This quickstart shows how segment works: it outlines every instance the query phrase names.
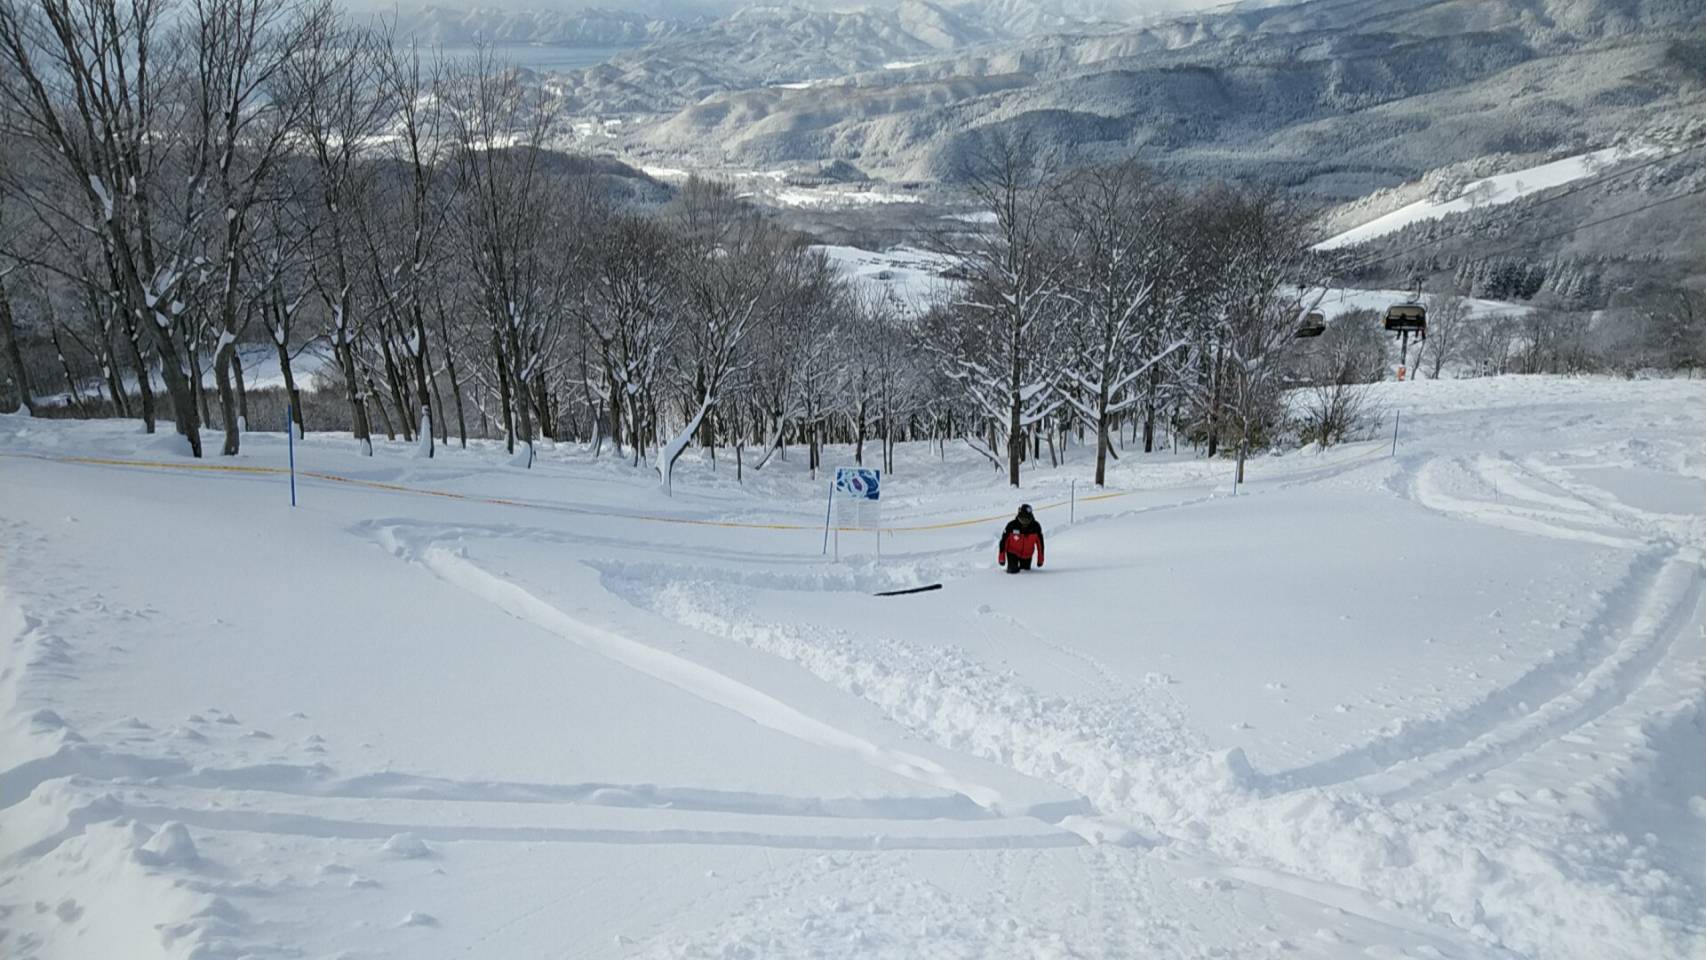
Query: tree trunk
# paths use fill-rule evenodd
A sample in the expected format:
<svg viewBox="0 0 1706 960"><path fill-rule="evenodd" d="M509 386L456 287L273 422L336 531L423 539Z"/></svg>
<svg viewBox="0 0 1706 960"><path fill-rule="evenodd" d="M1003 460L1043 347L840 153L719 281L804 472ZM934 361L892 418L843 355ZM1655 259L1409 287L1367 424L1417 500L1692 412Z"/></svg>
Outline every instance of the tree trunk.
<svg viewBox="0 0 1706 960"><path fill-rule="evenodd" d="M546 386L543 375L535 375L530 392L533 400L540 436L554 440L559 440L557 418L553 409L552 399Z"/></svg>
<svg viewBox="0 0 1706 960"><path fill-rule="evenodd" d="M515 438L514 422L511 409L511 393L508 368L505 358L499 333L495 327L492 332L492 348L498 378L500 411L502 415L506 441L506 451L512 455L515 451Z"/></svg>
<svg viewBox="0 0 1706 960"><path fill-rule="evenodd" d="M301 396L295 381L288 349L285 345L275 338L281 374L284 381L289 405L289 422L296 432L298 440L305 434Z"/></svg>
<svg viewBox="0 0 1706 960"><path fill-rule="evenodd" d="M156 429L156 402L152 382L152 376L145 355L145 348L141 342L140 333L131 314L127 311L123 311L122 316L125 328L125 335L130 344L134 372L137 378L142 418L144 423L146 433L153 434Z"/></svg>
<svg viewBox="0 0 1706 960"><path fill-rule="evenodd" d="M214 370L221 412L224 438L221 455L234 456L238 454L240 441L237 419L237 409L230 367L234 353L233 344L223 339L214 356Z"/></svg>
<svg viewBox="0 0 1706 960"><path fill-rule="evenodd" d="M1158 385L1158 369L1151 367L1146 394L1143 429L1143 452L1147 454L1154 451L1155 436L1156 406L1156 396Z"/></svg>
<svg viewBox="0 0 1706 960"><path fill-rule="evenodd" d="M622 457L624 453L623 420L622 385L618 384L614 377L607 374L606 380L609 398L608 421L608 430L617 458Z"/></svg>
<svg viewBox="0 0 1706 960"><path fill-rule="evenodd" d="M527 467L531 467L533 461L534 427L528 394L529 388L526 368L516 368L521 353L518 334L513 324L509 328L509 341L511 356L511 392L515 409L518 438L525 447L527 455Z"/></svg>
<svg viewBox="0 0 1706 960"><path fill-rule="evenodd" d="M66 383L72 403L80 418L88 418L88 413L80 392L74 375L64 354L58 326L54 325L50 331L51 340Z"/></svg>
<svg viewBox="0 0 1706 960"><path fill-rule="evenodd" d="M110 341L104 340L102 344L102 353L101 360L103 379L108 391L114 417L129 418L128 401L116 363L116 359Z"/></svg>
<svg viewBox="0 0 1706 960"><path fill-rule="evenodd" d="M384 372L393 403L397 412L400 429L405 442L412 442L415 438L415 429L412 419L413 404L411 403L391 346L391 337L386 327L382 323L379 335Z"/></svg>
<svg viewBox="0 0 1706 960"><path fill-rule="evenodd" d="M211 425L212 420L205 382L200 364L200 349L195 337L187 337L186 354L190 366L186 372L191 381L192 398L199 413L198 424Z"/></svg>
<svg viewBox="0 0 1706 960"><path fill-rule="evenodd" d="M113 321L115 310L102 304L100 298L91 295L90 300L91 314L100 317L99 335L100 358L103 376L111 398L114 416L127 419L130 415L128 401L113 343Z"/></svg>
<svg viewBox="0 0 1706 960"><path fill-rule="evenodd" d="M437 392L429 374L428 340L425 327L424 313L418 300L412 298L411 315L413 326L411 335L413 339L410 352L414 370L416 393L420 404L424 406L429 403L431 394ZM435 455L435 438L429 433L422 441L424 454L430 459ZM440 403L440 418L442 421L442 403Z"/></svg>
<svg viewBox="0 0 1706 960"><path fill-rule="evenodd" d="M36 407L17 336L14 316L10 304L9 295L0 281L0 348L5 351L21 401L21 407L33 417L36 413Z"/></svg>
<svg viewBox="0 0 1706 960"><path fill-rule="evenodd" d="M684 428L660 453L659 462L660 482L666 494L672 494L673 470L677 461L703 424L713 405L713 398L708 394L703 396L696 411Z"/></svg>
<svg viewBox="0 0 1706 960"><path fill-rule="evenodd" d="M1108 388L1105 381L1099 389L1096 426L1097 432L1097 451L1094 481L1097 487L1105 486L1106 462L1110 447L1109 439Z"/></svg>
<svg viewBox="0 0 1706 960"><path fill-rule="evenodd" d="M435 375L430 381L432 394L432 400L434 421L437 427L436 441L448 445L448 422L446 416L442 388L438 379Z"/></svg>
<svg viewBox="0 0 1706 960"><path fill-rule="evenodd" d="M863 450L866 432L866 401L861 398L857 413L856 458L856 465L863 466Z"/></svg>
<svg viewBox="0 0 1706 960"><path fill-rule="evenodd" d="M247 432L249 415L247 400L246 383L240 358L233 357L232 371L238 406L238 427L241 432Z"/></svg>
<svg viewBox="0 0 1706 960"><path fill-rule="evenodd" d="M1221 348L1217 345L1210 372L1210 398L1207 421L1207 456L1212 459L1218 453L1219 429L1219 416L1221 401Z"/></svg>
<svg viewBox="0 0 1706 960"><path fill-rule="evenodd" d="M441 336L444 346L446 361L446 373L450 381L452 396L456 411L457 423L460 446L465 450L467 445L467 430L462 390L454 359L455 354L450 345L447 325L440 314Z"/></svg>
<svg viewBox="0 0 1706 960"><path fill-rule="evenodd" d="M378 410L388 441L395 441L397 432L392 421L390 412L383 401L383 398L374 379L371 365L361 361L359 364L366 387L367 396L379 398L374 401L374 407Z"/></svg>
<svg viewBox="0 0 1706 960"><path fill-rule="evenodd" d="M1020 468L1024 451L1024 438L1021 432L1021 402L1017 382L1017 363L1015 363L1015 384L1011 399L1007 444L1009 481L1011 486L1017 489L1020 485Z"/></svg>
<svg viewBox="0 0 1706 960"><path fill-rule="evenodd" d="M360 376L356 366L353 347L348 338L347 329L340 329L337 334L336 352L346 386L346 398L352 412L352 432L364 455L373 456L371 426L361 385Z"/></svg>

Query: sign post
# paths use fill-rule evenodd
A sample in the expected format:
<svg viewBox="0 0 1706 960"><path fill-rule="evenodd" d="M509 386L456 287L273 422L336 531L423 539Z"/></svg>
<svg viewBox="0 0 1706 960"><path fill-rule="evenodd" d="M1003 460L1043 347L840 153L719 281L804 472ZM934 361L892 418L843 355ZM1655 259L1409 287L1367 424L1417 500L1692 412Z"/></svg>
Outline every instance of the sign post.
<svg viewBox="0 0 1706 960"><path fill-rule="evenodd" d="M289 460L291 504L293 508L297 506L296 485L296 479L294 465L294 442L295 430L294 419L295 415L293 404L287 404L287 416L286 420L287 446Z"/></svg>
<svg viewBox="0 0 1706 960"><path fill-rule="evenodd" d="M827 555L829 547L831 517L833 508L834 494L838 484L836 481L832 481L829 488L829 496L826 505L826 517L824 531L824 540L822 554Z"/></svg>
<svg viewBox="0 0 1706 960"><path fill-rule="evenodd" d="M825 543L824 550L828 552L831 516L839 516L839 522L835 527L838 560L838 536L840 527L847 526L872 528L877 534L877 554L880 559L881 537L880 509L881 471L875 468L838 468L829 494L829 504L826 508ZM841 506L837 510L835 504L839 493Z"/></svg>

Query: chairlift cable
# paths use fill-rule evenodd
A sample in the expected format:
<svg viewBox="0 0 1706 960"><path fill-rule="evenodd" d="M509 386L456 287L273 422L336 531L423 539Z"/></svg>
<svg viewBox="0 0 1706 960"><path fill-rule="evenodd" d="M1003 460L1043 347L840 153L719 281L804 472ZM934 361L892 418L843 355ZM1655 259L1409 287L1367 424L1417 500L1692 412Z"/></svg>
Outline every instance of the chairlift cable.
<svg viewBox="0 0 1706 960"><path fill-rule="evenodd" d="M1528 243L1542 242L1562 237L1583 230L1628 217L1685 198L1706 193L1706 183L1702 186L1667 197L1660 200L1598 219L1579 224L1556 232L1529 239L1523 242ZM1523 243L1514 243L1495 249L1486 255L1492 256L1511 251L1523 245Z"/></svg>
<svg viewBox="0 0 1706 960"><path fill-rule="evenodd" d="M1539 198L1528 204L1528 209L1546 205L1619 178L1624 177L1706 146L1706 144L1697 144L1629 167L1572 185L1556 193ZM1336 272L1343 274L1405 256L1418 249L1433 246L1448 240L1469 236L1474 230L1462 230L1408 245L1402 250L1381 256L1368 258L1348 264ZM1633 214L1660 204L1654 204L1628 211L1624 215ZM1688 191L1659 202L1664 202L1701 191ZM1573 229L1584 229L1594 223L1580 225ZM1552 237L1536 238L1543 241Z"/></svg>

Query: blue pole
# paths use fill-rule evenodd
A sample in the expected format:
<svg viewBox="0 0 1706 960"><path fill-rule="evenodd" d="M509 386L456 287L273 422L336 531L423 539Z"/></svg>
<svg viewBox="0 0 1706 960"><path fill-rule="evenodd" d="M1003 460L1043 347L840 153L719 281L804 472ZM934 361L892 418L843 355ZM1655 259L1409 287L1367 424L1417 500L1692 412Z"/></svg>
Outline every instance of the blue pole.
<svg viewBox="0 0 1706 960"><path fill-rule="evenodd" d="M826 504L826 517L824 535L824 541L822 553L827 555L829 542L830 528L830 522L833 500L833 495L835 487L835 483L832 479L829 486L829 495Z"/></svg>
<svg viewBox="0 0 1706 960"><path fill-rule="evenodd" d="M291 506L295 508L297 504L296 485L296 479L294 467L294 436L295 430L293 405L287 405L287 418L286 422L287 442L287 447L289 455Z"/></svg>

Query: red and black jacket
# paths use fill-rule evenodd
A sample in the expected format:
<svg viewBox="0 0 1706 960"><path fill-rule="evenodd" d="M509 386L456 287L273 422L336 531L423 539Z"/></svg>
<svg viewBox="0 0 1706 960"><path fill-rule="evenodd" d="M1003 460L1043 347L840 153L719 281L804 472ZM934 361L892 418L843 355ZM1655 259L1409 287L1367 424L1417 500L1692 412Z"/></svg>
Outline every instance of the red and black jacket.
<svg viewBox="0 0 1706 960"><path fill-rule="evenodd" d="M1007 524L998 541L998 563L1005 563L1009 554L1025 559L1033 558L1037 566L1042 566L1044 559L1044 536L1040 524L1033 518L1028 519L1016 518Z"/></svg>

